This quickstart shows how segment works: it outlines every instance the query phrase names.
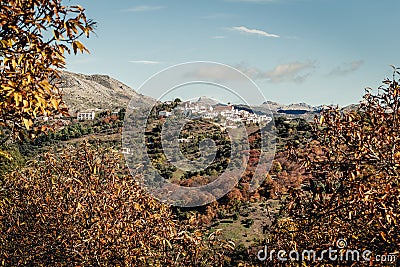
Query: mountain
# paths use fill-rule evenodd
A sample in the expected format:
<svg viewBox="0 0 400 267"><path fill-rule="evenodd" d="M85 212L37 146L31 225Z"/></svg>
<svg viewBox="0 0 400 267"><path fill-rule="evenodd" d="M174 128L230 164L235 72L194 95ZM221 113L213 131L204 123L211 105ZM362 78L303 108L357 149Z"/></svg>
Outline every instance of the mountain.
<svg viewBox="0 0 400 267"><path fill-rule="evenodd" d="M60 83L59 87L64 95L63 98L67 104L71 115L74 115L78 111L93 109L107 109L112 110L126 107L130 100L132 99L135 107L142 107L146 104L153 102L152 98L142 95L138 93L128 86L117 80L107 75L90 75L80 74L63 71L60 76Z"/></svg>
<svg viewBox="0 0 400 267"><path fill-rule="evenodd" d="M198 104L202 104L206 105L213 106L217 105L219 103L218 101L208 97L204 96L200 97L197 101Z"/></svg>
<svg viewBox="0 0 400 267"><path fill-rule="evenodd" d="M140 94L125 84L107 75L88 75L62 71L60 77L60 83L59 87L64 95L63 98L69 108L71 115L75 115L76 111L81 111L93 109L107 109L112 110L126 107L131 99L134 107L140 108L150 104L154 104L155 100L150 97ZM299 103L286 105L271 101L267 101L260 105L252 106L250 109L259 114L271 114L271 112L276 116L283 116L295 118L300 117L308 120L312 120L314 116L318 114L326 106L312 106L305 103ZM207 105L214 106L219 105L218 101L206 96L203 96L197 99L197 103ZM347 111L356 109L358 105L353 104L341 109ZM243 105L234 105L238 108L249 109L250 107Z"/></svg>
<svg viewBox="0 0 400 267"><path fill-rule="evenodd" d="M322 110L329 106L325 105L313 106L305 103L297 103L286 105L275 102L270 101L266 101L261 105L251 107L254 112L264 114L268 114L272 112L275 117L283 116L291 118L302 118L308 120L313 120L314 116L319 114ZM347 112L352 110L356 110L358 108L358 104L350 104L350 105L340 108L342 111Z"/></svg>
<svg viewBox="0 0 400 267"><path fill-rule="evenodd" d="M341 110L345 112L348 112L357 110L359 108L359 104L350 104L350 105L343 107Z"/></svg>
<svg viewBox="0 0 400 267"><path fill-rule="evenodd" d="M317 111L318 108L305 103L297 103L286 105L285 105L270 101L269 101L262 103L261 107L269 108L272 111L278 112L281 111L301 111L312 112Z"/></svg>

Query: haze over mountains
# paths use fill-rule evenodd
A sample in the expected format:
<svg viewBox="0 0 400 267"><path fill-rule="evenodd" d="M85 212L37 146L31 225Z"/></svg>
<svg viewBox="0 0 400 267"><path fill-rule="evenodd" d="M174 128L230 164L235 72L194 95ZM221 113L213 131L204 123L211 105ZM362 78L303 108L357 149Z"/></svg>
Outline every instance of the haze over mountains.
<svg viewBox="0 0 400 267"><path fill-rule="evenodd" d="M79 111L94 109L107 109L112 110L127 106L131 98L135 106L139 108L154 102L154 98L140 94L125 84L107 75L88 75L62 71L60 87L64 95L64 100L67 104L70 110L70 114L72 115ZM268 101L259 105L250 107L257 113L271 114L271 112L276 115L280 114L291 117L298 117L311 118L320 111L323 106L312 106L305 103L301 103L285 105L270 101ZM198 103L214 106L219 102L206 96L203 96L197 99ZM356 105L351 105L343 109L353 109Z"/></svg>

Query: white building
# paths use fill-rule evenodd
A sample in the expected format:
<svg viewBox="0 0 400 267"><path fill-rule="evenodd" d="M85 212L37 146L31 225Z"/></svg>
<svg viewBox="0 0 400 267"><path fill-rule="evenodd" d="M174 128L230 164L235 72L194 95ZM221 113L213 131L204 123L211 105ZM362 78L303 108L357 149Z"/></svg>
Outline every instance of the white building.
<svg viewBox="0 0 400 267"><path fill-rule="evenodd" d="M94 120L95 118L95 112L93 111L87 111L85 112L78 112L77 115L77 119L80 120Z"/></svg>
<svg viewBox="0 0 400 267"><path fill-rule="evenodd" d="M192 139L188 138L179 138L181 139L177 139L178 143L190 143Z"/></svg>
<svg viewBox="0 0 400 267"><path fill-rule="evenodd" d="M159 116L166 117L168 117L172 115L172 113L168 111L164 110L165 111L160 111L159 114Z"/></svg>
<svg viewBox="0 0 400 267"><path fill-rule="evenodd" d="M122 154L130 154L131 152L130 148L123 147L122 150Z"/></svg>
<svg viewBox="0 0 400 267"><path fill-rule="evenodd" d="M215 119L219 117L225 118L225 123L224 125L228 128L236 128L239 123L241 122L245 124L258 123L264 122L268 123L273 119L269 116L265 115L258 115L254 113L244 110L235 109L234 105L221 105L213 106L205 104L194 103L187 101L182 103L183 109L187 115L194 113L199 115L205 119ZM160 113L160 116L169 116L168 112L162 111L166 113Z"/></svg>

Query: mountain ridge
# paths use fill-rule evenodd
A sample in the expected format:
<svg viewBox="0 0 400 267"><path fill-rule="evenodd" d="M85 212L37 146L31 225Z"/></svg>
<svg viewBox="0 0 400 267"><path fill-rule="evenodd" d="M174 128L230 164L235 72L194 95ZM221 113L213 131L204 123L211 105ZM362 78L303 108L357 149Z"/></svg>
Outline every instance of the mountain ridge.
<svg viewBox="0 0 400 267"><path fill-rule="evenodd" d="M133 106L142 107L147 104L155 102L152 98L138 93L133 89L127 85L107 75L96 74L90 75L65 71L60 72L59 87L63 94L63 98L69 108L70 114L72 115L79 111L88 110L96 110L107 109L111 110L126 107L131 100L133 102Z"/></svg>
<svg viewBox="0 0 400 267"><path fill-rule="evenodd" d="M94 74L90 75L65 71L60 72L59 87L63 94L63 98L69 108L71 116L80 111L89 110L102 110L106 109L111 110L127 107L128 103L131 101L132 106L140 108L155 103L154 99L148 96L139 93L127 85L108 75ZM284 115L290 117L301 117L310 119L316 114L320 112L326 105L313 106L303 102L286 105L271 101L267 101L259 105L254 105L250 108L259 113L279 115ZM214 99L204 96L198 98L197 102L214 106L220 104ZM342 108L344 110L356 109L357 104L352 104ZM239 107L244 107L244 105L235 105Z"/></svg>

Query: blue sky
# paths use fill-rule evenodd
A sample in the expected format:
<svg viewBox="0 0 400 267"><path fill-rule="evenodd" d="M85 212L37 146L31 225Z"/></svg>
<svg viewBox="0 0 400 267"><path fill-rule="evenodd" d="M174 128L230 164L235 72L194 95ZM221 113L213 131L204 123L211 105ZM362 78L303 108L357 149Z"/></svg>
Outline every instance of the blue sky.
<svg viewBox="0 0 400 267"><path fill-rule="evenodd" d="M176 64L193 61L209 61L223 63L239 69L250 76L256 83L267 99L285 104L303 102L315 105L324 104L334 104L345 105L358 102L361 98L365 87L377 87L384 78L391 76L392 71L389 65L400 66L399 46L400 40L398 18L400 7L400 1L396 0L203 0L153 0L83 1L73 0L87 9L87 15L99 23L95 34L88 40L83 40L91 52L90 55L71 56L67 58L67 68L71 71L88 74L107 74L136 89L153 74ZM254 100L252 104L261 104Z"/></svg>

